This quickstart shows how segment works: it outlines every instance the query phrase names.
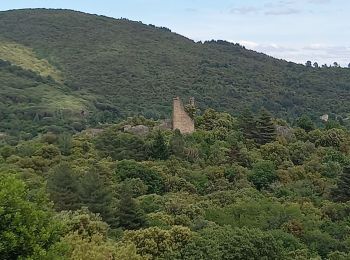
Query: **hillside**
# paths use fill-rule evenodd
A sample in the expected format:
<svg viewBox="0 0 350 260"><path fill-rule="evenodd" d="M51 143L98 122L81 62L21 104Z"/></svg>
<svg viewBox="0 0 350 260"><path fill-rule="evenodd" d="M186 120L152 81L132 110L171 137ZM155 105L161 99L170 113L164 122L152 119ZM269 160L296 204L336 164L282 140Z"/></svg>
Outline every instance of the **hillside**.
<svg viewBox="0 0 350 260"><path fill-rule="evenodd" d="M32 70L41 77L48 77L52 79L52 98L57 100L56 92L59 91L69 99L79 100L85 105L73 106L71 112L75 114L86 108L90 113L89 122L102 122L137 114L155 118L170 116L170 100L177 95L187 98L193 95L202 111L208 107L236 114L247 106L255 111L263 106L275 114L284 118L294 118L305 113L316 117L324 113L346 117L350 110L349 98L350 82L350 70L338 68L325 68L315 69L276 59L244 48L240 46L221 41L216 42L196 43L165 28L159 28L123 19L115 19L66 10L25 9L20 10L0 12L0 59L6 60L27 70ZM14 89L1 88L10 95L17 93ZM35 106L41 103L48 106L47 100L41 99L39 103L33 100ZM45 90L39 88L34 92L40 97ZM0 82L6 81L6 75L0 73ZM21 88L21 83L17 83L17 88ZM1 110L6 105L2 101ZM12 104L14 111L18 107ZM50 113L53 108L47 108Z"/></svg>
<svg viewBox="0 0 350 260"><path fill-rule="evenodd" d="M60 132L72 128L75 121L81 121L80 115L80 111L87 106L86 102L81 98L72 95L72 91L67 87L54 81L51 77L43 77L32 71L11 64L11 63L0 60L0 77L1 81L0 96L0 121L1 119L0 131L13 135L21 135L25 139L35 135L39 131L44 131L48 130L56 132Z"/></svg>
<svg viewBox="0 0 350 260"><path fill-rule="evenodd" d="M87 130L74 135L49 133L17 144L0 144L0 259L57 259L186 260L220 260L224 259L253 260L269 259L274 260L350 260L350 192L350 130L338 128L295 128L285 125L284 131L275 131L274 121L265 110L257 115L241 115L239 120L228 114L208 110L201 116L196 117L197 131L183 136L179 131L156 130L157 122L138 117L103 128L96 136ZM149 127L149 133L144 135L128 133L123 130L126 125L137 125L141 123Z"/></svg>

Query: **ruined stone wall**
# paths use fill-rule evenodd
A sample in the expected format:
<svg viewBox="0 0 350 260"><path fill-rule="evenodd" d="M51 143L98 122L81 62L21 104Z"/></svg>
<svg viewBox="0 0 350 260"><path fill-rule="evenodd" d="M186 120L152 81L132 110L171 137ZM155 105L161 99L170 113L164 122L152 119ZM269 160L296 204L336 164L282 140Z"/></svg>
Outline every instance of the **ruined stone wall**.
<svg viewBox="0 0 350 260"><path fill-rule="evenodd" d="M187 114L181 101L179 97L177 97L173 99L173 130L178 129L180 130L180 132L185 134L194 132L195 128L194 127L194 122L192 118Z"/></svg>

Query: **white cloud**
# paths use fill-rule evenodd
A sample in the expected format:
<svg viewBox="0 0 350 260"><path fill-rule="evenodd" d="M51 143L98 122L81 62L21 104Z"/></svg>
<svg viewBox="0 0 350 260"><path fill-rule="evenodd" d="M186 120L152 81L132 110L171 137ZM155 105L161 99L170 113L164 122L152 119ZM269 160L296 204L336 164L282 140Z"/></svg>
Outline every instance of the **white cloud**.
<svg viewBox="0 0 350 260"><path fill-rule="evenodd" d="M241 45L246 47L247 48L253 49L258 47L259 45L260 44L252 41L248 41L242 40L241 41L237 42ZM232 41L230 42L235 42L233 41Z"/></svg>
<svg viewBox="0 0 350 260"><path fill-rule="evenodd" d="M260 8L255 7L251 6L243 6L245 7L232 8L230 11L230 13L246 15L246 14L257 13L260 11Z"/></svg>
<svg viewBox="0 0 350 260"><path fill-rule="evenodd" d="M185 11L188 12L196 12L199 10L195 8L185 8Z"/></svg>
<svg viewBox="0 0 350 260"><path fill-rule="evenodd" d="M292 8L273 8L264 12L265 15L289 15L301 13L301 11L300 9Z"/></svg>
<svg viewBox="0 0 350 260"><path fill-rule="evenodd" d="M310 0L307 2L314 4L324 4L331 3L331 0Z"/></svg>
<svg viewBox="0 0 350 260"><path fill-rule="evenodd" d="M278 3L267 3L264 5L259 7L251 6L246 6L231 8L229 12L235 14L246 15L251 14L255 14L276 15L288 15L297 14L302 12L302 10L294 7L288 2L280 2Z"/></svg>
<svg viewBox="0 0 350 260"><path fill-rule="evenodd" d="M318 50L323 49L327 46L326 45L319 43L315 43L308 45L304 47L302 47L306 50Z"/></svg>
<svg viewBox="0 0 350 260"><path fill-rule="evenodd" d="M244 15L251 14L262 14L274 16L273 15L279 16L282 15L291 15L298 14L304 12L309 12L313 10L309 5L310 10L306 10L307 8L304 4L314 5L331 3L331 0L277 0L275 1L270 1L266 2L262 1L263 4L258 6L242 6L231 8L229 12L231 13Z"/></svg>
<svg viewBox="0 0 350 260"><path fill-rule="evenodd" d="M314 43L307 45L296 46L282 45L274 43L260 43L244 40L237 42L244 46L248 49L250 49L267 54L274 57L291 61L304 64L307 60L311 60L313 62L317 62L320 64L333 64L333 62L337 62L343 66L347 66L350 62L350 46L332 46L320 43Z"/></svg>

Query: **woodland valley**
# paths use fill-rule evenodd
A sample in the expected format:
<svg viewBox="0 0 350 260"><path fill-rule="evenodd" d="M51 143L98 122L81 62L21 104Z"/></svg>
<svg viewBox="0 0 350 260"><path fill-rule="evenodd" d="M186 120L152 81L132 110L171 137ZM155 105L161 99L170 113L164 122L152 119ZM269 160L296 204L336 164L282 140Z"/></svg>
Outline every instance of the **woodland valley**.
<svg viewBox="0 0 350 260"><path fill-rule="evenodd" d="M226 259L347 260L350 256L350 67L303 65L277 59L225 41L194 42L165 28L124 19L116 19L68 10L46 9L24 9L0 12L0 259L119 259L123 260L162 259L220 260ZM187 100L193 96L197 105L186 109L194 123L195 131L185 134L162 126L172 115L172 101L177 95ZM134 132L125 130L141 126L148 131ZM327 120L320 119L327 114Z"/></svg>

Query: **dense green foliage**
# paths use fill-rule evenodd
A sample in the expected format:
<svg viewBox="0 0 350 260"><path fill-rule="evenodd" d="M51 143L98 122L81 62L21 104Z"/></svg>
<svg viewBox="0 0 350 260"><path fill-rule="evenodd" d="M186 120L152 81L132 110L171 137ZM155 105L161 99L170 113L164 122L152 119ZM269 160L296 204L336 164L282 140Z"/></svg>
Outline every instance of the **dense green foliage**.
<svg viewBox="0 0 350 260"><path fill-rule="evenodd" d="M103 128L96 134L86 131L66 138L63 146L61 134L50 133L30 140L13 143L11 138L3 139L0 145L0 254L7 259L21 258L44 259L244 259L348 259L350 250L350 199L349 194L350 132L344 128L329 126L311 129L293 128L281 120L273 119L265 110L255 117L247 111L236 119L229 114L210 109L195 117L197 132L183 136L179 131L159 130L156 121L134 118ZM150 125L150 133L141 135L126 133L122 129L131 122Z"/></svg>
<svg viewBox="0 0 350 260"><path fill-rule="evenodd" d="M337 186L333 191L333 198L336 200L345 202L350 200L350 167L346 167L344 170L342 175L341 175L337 184Z"/></svg>
<svg viewBox="0 0 350 260"><path fill-rule="evenodd" d="M56 83L51 77L43 77L32 71L26 70L7 62L3 61L0 56L0 121L1 119L0 131L12 135L21 136L22 139L27 139L36 135L38 131L48 131L61 132L74 129L74 121L79 120L80 112L79 107L83 107L83 103L82 99L72 96L71 91L67 86ZM70 111L71 108L78 111Z"/></svg>
<svg viewBox="0 0 350 260"><path fill-rule="evenodd" d="M30 257L36 255L37 257L43 253L49 248L51 244L59 241L60 230L58 224L52 217L52 213L45 198L40 198L41 193L37 198L30 198L28 193L28 189L24 183L13 176L9 175L0 175L0 251L2 259L16 259L19 257Z"/></svg>
<svg viewBox="0 0 350 260"><path fill-rule="evenodd" d="M347 127L349 109L350 71L339 67L315 68L282 61L246 49L238 45L220 41L197 43L173 33L167 29L121 19L114 19L64 10L41 10L0 11L0 257L6 259L193 259L322 259L337 260L350 258L350 132ZM185 135L167 129L159 118L169 117L172 96L196 97L200 108L185 106L196 124L196 132ZM328 123L321 123L319 116L325 113L331 115ZM133 127L146 130L138 132L127 131ZM283 116L285 120L277 119L276 115Z"/></svg>
<svg viewBox="0 0 350 260"><path fill-rule="evenodd" d="M15 65L22 66L24 70L0 68L1 91L0 110L2 123L0 127L0 131L26 134L47 131L43 126L55 126L55 131L62 131L62 127L78 131L88 126L132 115L142 114L149 118L160 118L169 117L171 100L174 96L195 97L200 109L204 110L209 107L237 114L247 107L255 112L263 106L274 114L291 120L305 113L309 114L315 119L325 113L341 121L348 117L349 110L350 70L338 67L314 68L275 59L266 55L248 50L239 45L221 41L200 42L196 43L166 29L122 19L115 19L65 10L28 9L0 12L0 59L8 60Z"/></svg>

